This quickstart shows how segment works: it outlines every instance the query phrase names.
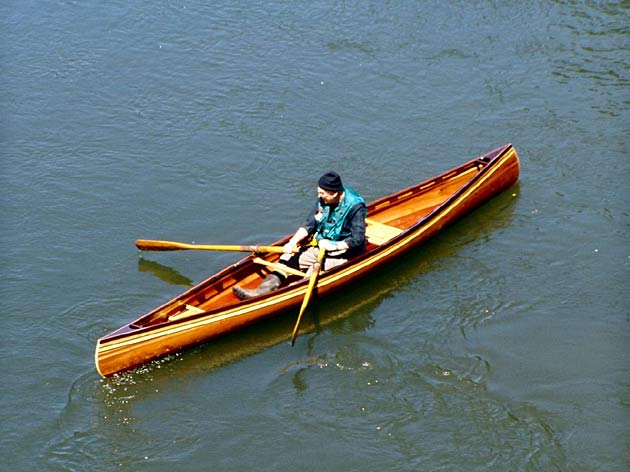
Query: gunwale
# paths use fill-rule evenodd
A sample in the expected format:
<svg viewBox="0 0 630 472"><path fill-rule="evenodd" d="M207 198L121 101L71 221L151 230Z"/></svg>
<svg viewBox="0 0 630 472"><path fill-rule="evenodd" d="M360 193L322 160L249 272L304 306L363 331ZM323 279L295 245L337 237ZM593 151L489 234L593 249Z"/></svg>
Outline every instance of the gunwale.
<svg viewBox="0 0 630 472"><path fill-rule="evenodd" d="M292 283L270 294L245 301L235 301L209 309L200 306L208 303L210 296L200 300L214 290L219 303L231 295L231 286L247 279L257 280L264 271L252 261L256 255L250 254L146 314L99 339L95 351L95 361L98 373L105 376L133 369L152 360L208 340L299 305L306 291L307 278ZM415 224L409 224L380 245L370 244L367 252L347 263L322 273L317 284L317 292L323 297L346 284L365 275L427 240L449 224L516 182L520 169L518 155L511 144L507 144L439 175L368 203L368 218L386 226L396 220L399 225L407 219L416 219ZM449 180L457 177L464 182L450 182L454 188L433 206L429 205L427 213L419 217L422 212L417 209L406 214L402 210L407 202L410 206L425 193L449 187ZM186 305L194 307L190 314L169 319L169 315ZM272 245L282 245L291 236L287 236ZM388 212L398 217L388 219ZM279 257L269 254L266 258Z"/></svg>

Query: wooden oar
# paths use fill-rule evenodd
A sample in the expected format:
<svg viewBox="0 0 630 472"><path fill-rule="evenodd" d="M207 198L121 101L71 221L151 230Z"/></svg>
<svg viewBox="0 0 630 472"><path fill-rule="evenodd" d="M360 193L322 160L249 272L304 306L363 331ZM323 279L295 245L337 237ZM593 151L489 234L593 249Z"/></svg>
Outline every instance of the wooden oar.
<svg viewBox="0 0 630 472"><path fill-rule="evenodd" d="M258 253L284 253L283 247L279 246L223 245L204 245L192 244L170 241L146 240L136 240L136 245L140 250L147 251L164 251L187 250L204 250L227 251L260 252Z"/></svg>
<svg viewBox="0 0 630 472"><path fill-rule="evenodd" d="M320 247L318 253L317 260L313 266L312 271L306 293L305 294L297 320L292 334L291 342L291 346L294 346L295 341L301 319L302 316L305 310L308 305L311 295L316 284L324 257L326 252L324 248Z"/></svg>
<svg viewBox="0 0 630 472"><path fill-rule="evenodd" d="M274 263L257 257L253 259L253 263L264 265L268 267L277 271L302 277L306 277L307 274L280 263Z"/></svg>

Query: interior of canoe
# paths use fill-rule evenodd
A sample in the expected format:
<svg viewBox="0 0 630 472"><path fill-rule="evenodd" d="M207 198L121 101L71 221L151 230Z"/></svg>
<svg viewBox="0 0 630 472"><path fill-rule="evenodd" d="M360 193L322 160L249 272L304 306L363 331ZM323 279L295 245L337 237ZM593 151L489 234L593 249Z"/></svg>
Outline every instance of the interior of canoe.
<svg viewBox="0 0 630 472"><path fill-rule="evenodd" d="M367 251L376 249L415 225L442 205L474 177L488 164L489 159L479 158L449 172L373 202L368 207L368 217L366 222ZM135 327L147 326L185 318L241 302L232 292L232 286L256 287L273 269L279 261L280 254L251 255L247 260L225 270L216 276L193 288L176 299L146 315L135 322ZM302 275L295 274L290 276L289 283L296 283L303 279ZM277 244L283 244L284 240Z"/></svg>

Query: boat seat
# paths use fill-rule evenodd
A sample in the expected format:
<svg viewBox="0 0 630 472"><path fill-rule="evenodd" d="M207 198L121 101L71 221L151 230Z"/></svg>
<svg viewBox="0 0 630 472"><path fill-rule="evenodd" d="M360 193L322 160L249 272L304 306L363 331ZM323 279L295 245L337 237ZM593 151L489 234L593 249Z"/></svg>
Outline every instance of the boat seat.
<svg viewBox="0 0 630 472"><path fill-rule="evenodd" d="M186 304L183 311L173 314L169 316L169 321L179 319L188 316L201 313L204 313L204 310L194 306Z"/></svg>
<svg viewBox="0 0 630 472"><path fill-rule="evenodd" d="M382 223L366 218L366 238L369 243L376 245L382 245L400 234L403 230L399 228Z"/></svg>

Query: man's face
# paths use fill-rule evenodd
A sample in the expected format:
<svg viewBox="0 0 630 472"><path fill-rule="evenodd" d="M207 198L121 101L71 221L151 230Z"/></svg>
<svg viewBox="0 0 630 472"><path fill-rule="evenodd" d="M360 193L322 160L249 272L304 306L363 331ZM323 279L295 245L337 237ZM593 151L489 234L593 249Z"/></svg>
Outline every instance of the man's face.
<svg viewBox="0 0 630 472"><path fill-rule="evenodd" d="M319 198L322 200L325 205L334 205L339 203L341 194L343 192L332 192L318 187L317 193Z"/></svg>

